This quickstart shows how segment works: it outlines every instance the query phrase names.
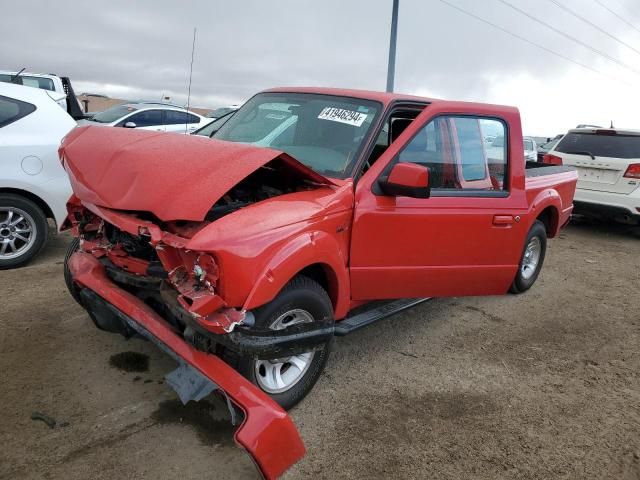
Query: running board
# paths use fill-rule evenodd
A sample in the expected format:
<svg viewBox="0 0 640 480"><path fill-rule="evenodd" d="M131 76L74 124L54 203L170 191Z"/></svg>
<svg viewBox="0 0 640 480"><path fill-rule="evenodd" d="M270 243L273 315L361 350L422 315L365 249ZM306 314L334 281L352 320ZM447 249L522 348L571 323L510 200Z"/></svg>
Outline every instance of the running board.
<svg viewBox="0 0 640 480"><path fill-rule="evenodd" d="M431 298L414 298L412 299L407 299L393 300L380 306L371 309L347 318L341 321L336 322L334 333L337 336L344 336L354 331L383 319L424 302Z"/></svg>

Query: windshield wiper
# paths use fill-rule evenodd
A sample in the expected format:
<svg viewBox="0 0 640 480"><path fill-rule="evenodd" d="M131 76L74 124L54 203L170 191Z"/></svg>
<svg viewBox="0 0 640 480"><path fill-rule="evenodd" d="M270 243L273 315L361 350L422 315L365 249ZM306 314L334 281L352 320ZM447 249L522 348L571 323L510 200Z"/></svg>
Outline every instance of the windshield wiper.
<svg viewBox="0 0 640 480"><path fill-rule="evenodd" d="M568 152L563 152L568 154L585 155L591 157L592 160L595 160L595 156L590 152L588 151L566 151Z"/></svg>
<svg viewBox="0 0 640 480"><path fill-rule="evenodd" d="M12 76L9 83L15 83L14 80L18 79L18 78L21 74L26 68L27 67L24 67L18 72L14 75Z"/></svg>

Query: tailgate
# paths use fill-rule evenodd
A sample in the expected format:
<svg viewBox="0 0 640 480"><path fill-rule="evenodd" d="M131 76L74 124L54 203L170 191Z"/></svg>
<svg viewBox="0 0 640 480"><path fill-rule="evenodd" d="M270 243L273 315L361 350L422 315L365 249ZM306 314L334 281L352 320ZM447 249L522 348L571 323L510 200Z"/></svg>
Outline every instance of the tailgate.
<svg viewBox="0 0 640 480"><path fill-rule="evenodd" d="M175 333L165 321L141 300L111 282L100 262L90 254L79 251L69 259L69 265L75 281L87 290L93 302L103 309L98 313L115 315L126 323L138 333L152 341L164 351L178 360L182 367L195 370L197 376L206 378L210 390L218 390L244 413L244 419L234 436L236 443L248 451L265 478L277 478L304 455L305 448L292 420L281 407L217 356L197 350Z"/></svg>

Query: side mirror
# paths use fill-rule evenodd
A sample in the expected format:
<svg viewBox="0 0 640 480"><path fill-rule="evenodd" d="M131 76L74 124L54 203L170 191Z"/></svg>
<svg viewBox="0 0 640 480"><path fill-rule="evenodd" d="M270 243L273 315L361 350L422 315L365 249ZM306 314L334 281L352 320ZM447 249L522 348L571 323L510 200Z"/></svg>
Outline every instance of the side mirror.
<svg viewBox="0 0 640 480"><path fill-rule="evenodd" d="M429 167L411 163L396 163L387 177L382 177L379 182L380 187L385 194L392 196L403 196L417 198L430 198Z"/></svg>
<svg viewBox="0 0 640 480"><path fill-rule="evenodd" d="M129 121L124 124L124 128L136 128L136 126L135 122Z"/></svg>

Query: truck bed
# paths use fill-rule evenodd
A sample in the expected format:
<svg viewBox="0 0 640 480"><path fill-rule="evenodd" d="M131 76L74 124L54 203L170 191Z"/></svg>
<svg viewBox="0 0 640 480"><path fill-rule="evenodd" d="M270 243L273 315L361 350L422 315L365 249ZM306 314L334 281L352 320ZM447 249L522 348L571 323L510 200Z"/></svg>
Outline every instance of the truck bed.
<svg viewBox="0 0 640 480"><path fill-rule="evenodd" d="M542 163L536 162L526 162L525 171L525 176L527 178L544 176L554 174L563 173L575 170L573 167L560 165L547 165Z"/></svg>
<svg viewBox="0 0 640 480"><path fill-rule="evenodd" d="M560 165L547 165L535 162L527 162L525 170L525 190L528 204L534 206L538 204L542 199L552 197L559 197L559 204L556 204L557 212L553 217L558 219L553 224L553 228L546 233L550 238L554 237L562 226L569 220L572 209L572 205L577 179L577 171L572 167Z"/></svg>

